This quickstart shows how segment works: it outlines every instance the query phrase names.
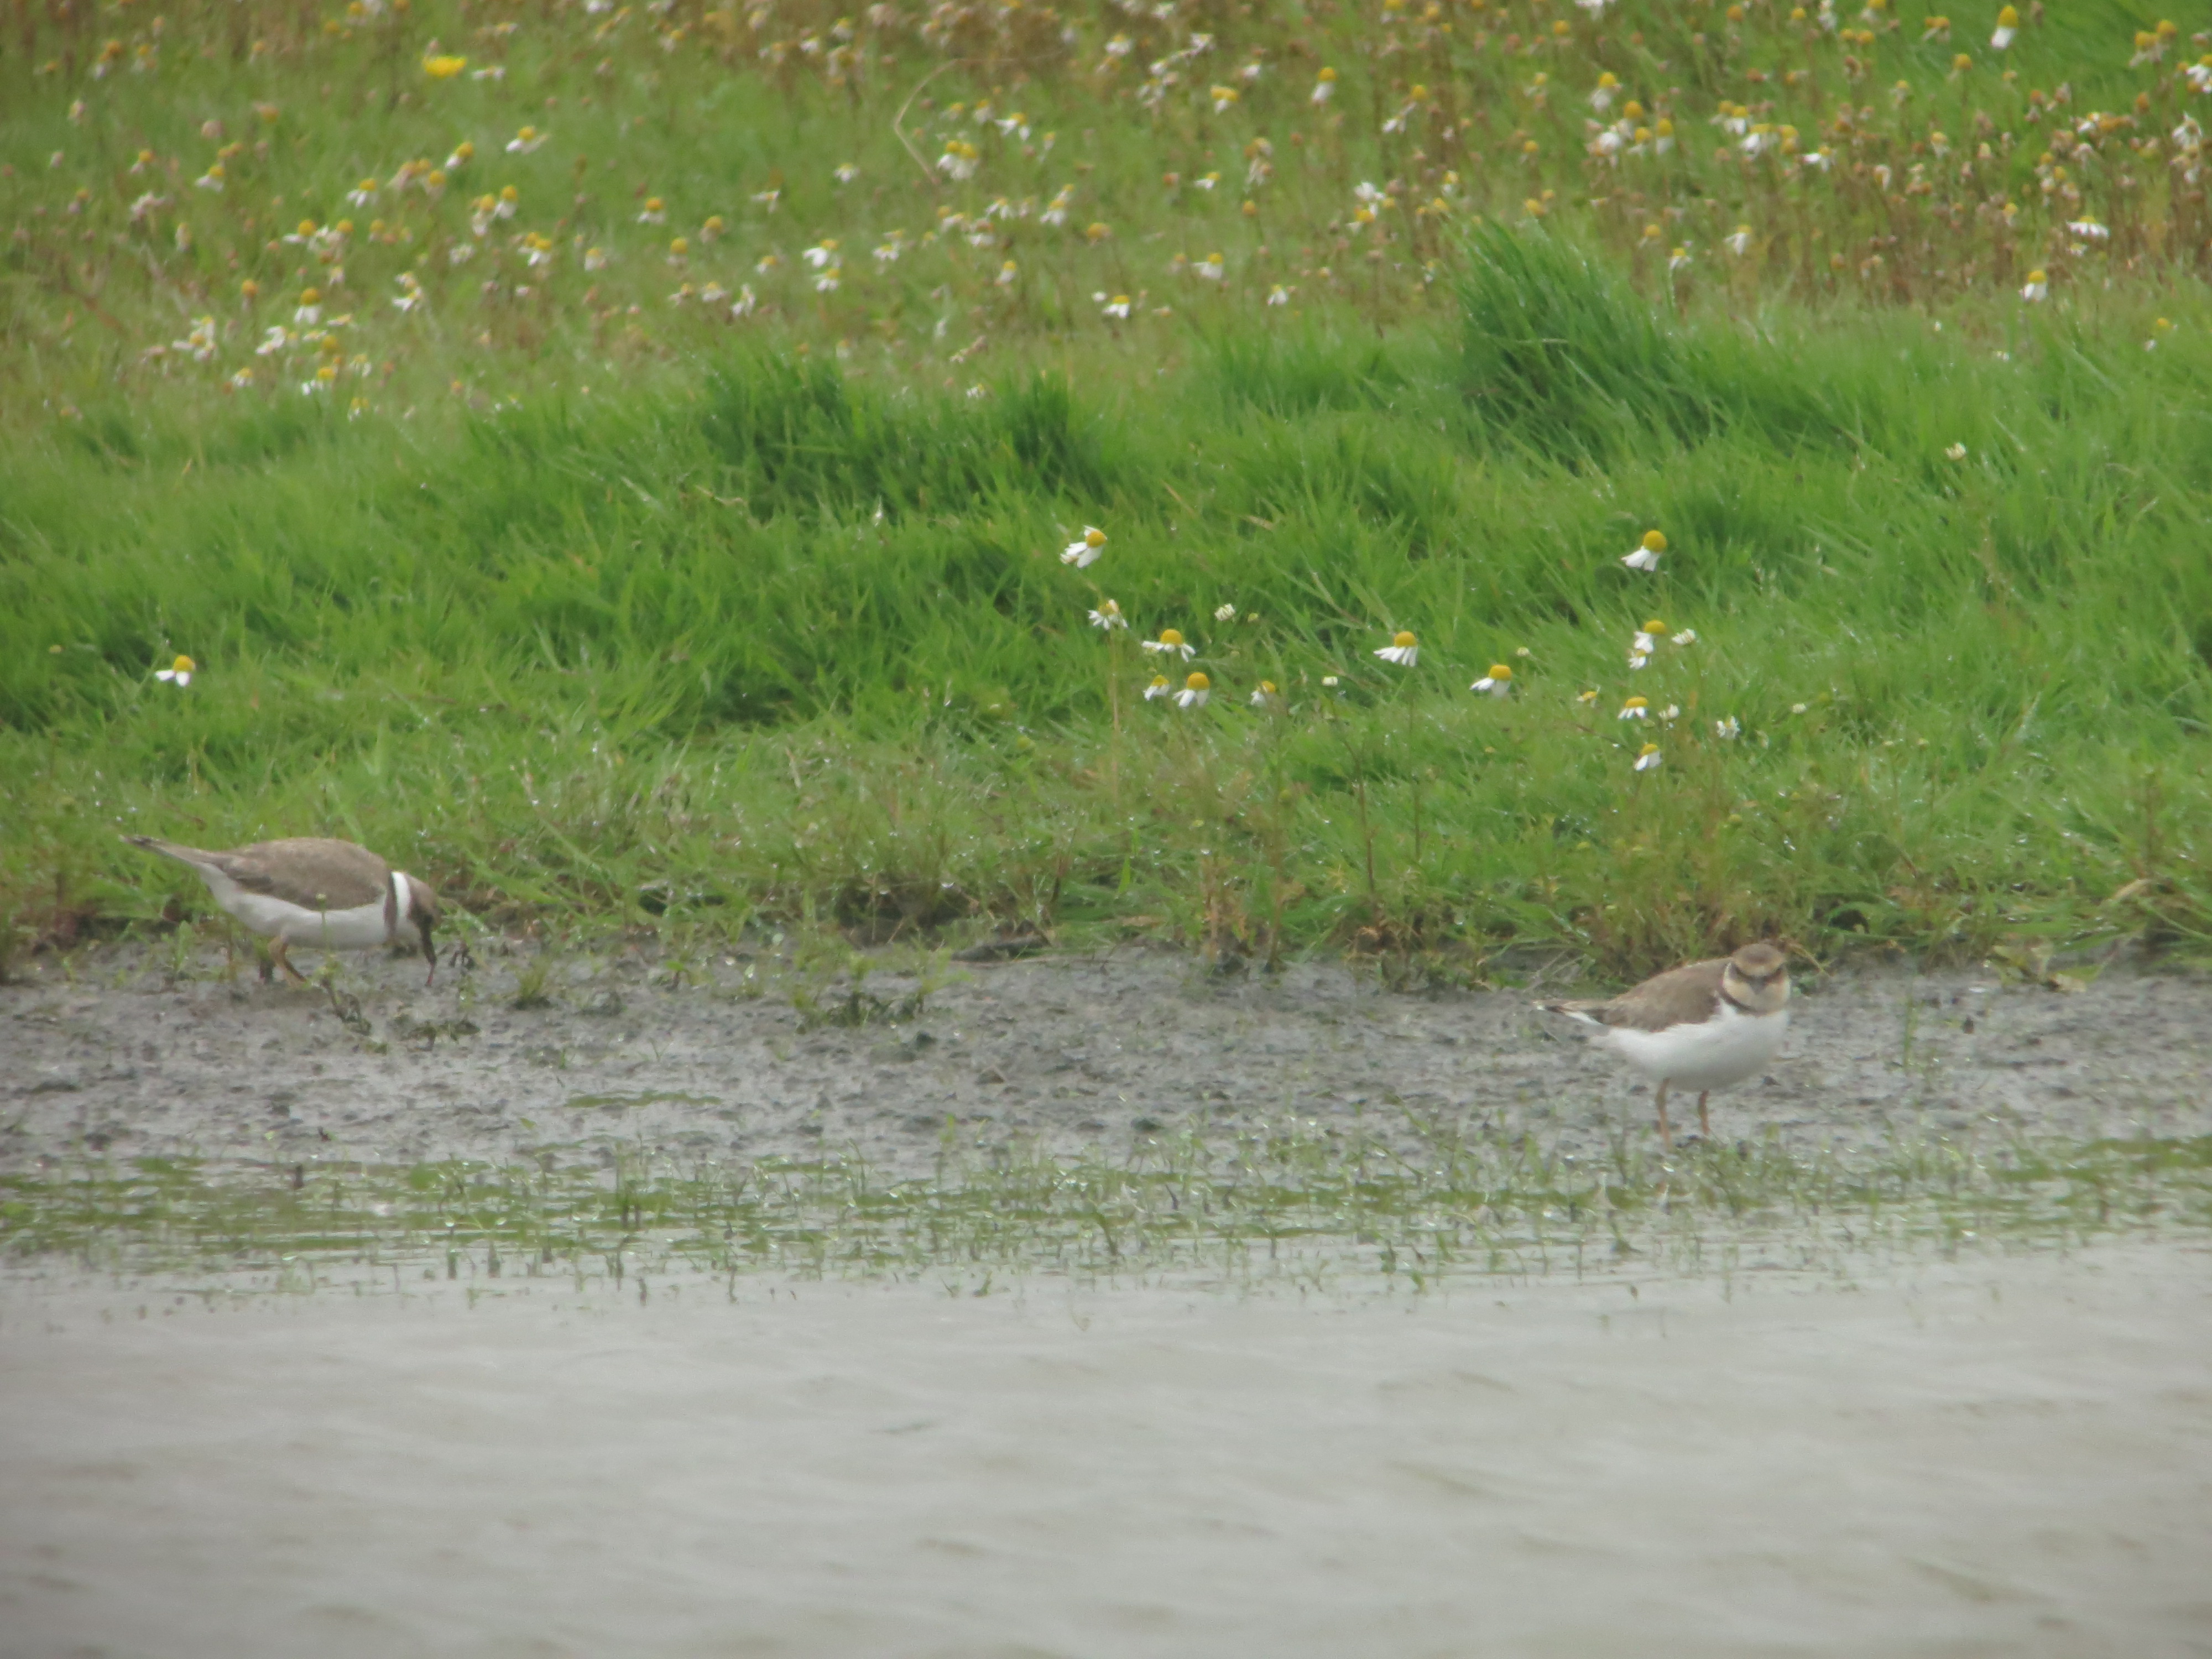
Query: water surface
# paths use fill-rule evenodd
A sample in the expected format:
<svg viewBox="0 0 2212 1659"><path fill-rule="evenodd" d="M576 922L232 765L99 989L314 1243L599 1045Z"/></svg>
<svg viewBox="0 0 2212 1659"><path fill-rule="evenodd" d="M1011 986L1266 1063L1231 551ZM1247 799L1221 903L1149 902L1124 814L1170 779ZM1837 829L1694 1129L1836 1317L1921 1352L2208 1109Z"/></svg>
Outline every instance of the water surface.
<svg viewBox="0 0 2212 1659"><path fill-rule="evenodd" d="M2212 1256L2189 1241L1871 1266L1854 1275L1463 1279L1424 1296L1349 1279L1331 1291L1082 1287L1039 1273L981 1297L927 1282L732 1281L450 1283L234 1297L142 1282L15 1278L0 1291L0 1613L9 1655L2163 1655L2212 1651Z"/></svg>

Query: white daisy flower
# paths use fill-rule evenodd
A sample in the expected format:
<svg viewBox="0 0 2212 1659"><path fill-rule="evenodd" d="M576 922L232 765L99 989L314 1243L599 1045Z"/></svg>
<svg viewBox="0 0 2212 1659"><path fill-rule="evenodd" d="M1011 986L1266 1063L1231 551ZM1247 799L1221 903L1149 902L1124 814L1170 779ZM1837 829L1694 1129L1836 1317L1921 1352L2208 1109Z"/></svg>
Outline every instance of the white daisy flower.
<svg viewBox="0 0 2212 1659"><path fill-rule="evenodd" d="M187 687L198 665L188 656L180 654L175 658L171 667L156 672L155 678L160 681L172 683L180 688Z"/></svg>
<svg viewBox="0 0 2212 1659"><path fill-rule="evenodd" d="M2030 303L2039 303L2047 298L2048 289L2046 273L2040 268L2031 271L2021 290L2021 296L2024 301Z"/></svg>
<svg viewBox="0 0 2212 1659"><path fill-rule="evenodd" d="M1062 562L1080 568L1086 568L1101 556L1108 538L1105 532L1091 526L1086 526L1080 538L1067 544L1060 556Z"/></svg>
<svg viewBox="0 0 2212 1659"><path fill-rule="evenodd" d="M1418 659L1418 646L1415 635L1407 631L1401 631L1395 635L1391 645L1376 650L1373 654L1384 661L1408 667L1415 665Z"/></svg>
<svg viewBox="0 0 2212 1659"><path fill-rule="evenodd" d="M1640 750L1632 769L1639 773L1656 769L1662 763L1663 757L1657 744L1646 744Z"/></svg>
<svg viewBox="0 0 2212 1659"><path fill-rule="evenodd" d="M1102 600L1100 607L1088 611L1090 625L1109 632L1115 629L1127 629L1127 623L1116 602L1110 599Z"/></svg>
<svg viewBox="0 0 2212 1659"><path fill-rule="evenodd" d="M1990 46L1993 50L2001 52L2007 51L2016 37L2019 22L2019 14L2014 6L2006 5L2000 10L1997 25L1990 38Z"/></svg>
<svg viewBox="0 0 2212 1659"><path fill-rule="evenodd" d="M1187 708L1204 706L1210 698L1210 680L1205 673L1194 672L1188 676L1184 688L1175 694L1175 701L1179 708Z"/></svg>
<svg viewBox="0 0 2212 1659"><path fill-rule="evenodd" d="M1231 604L1224 604L1216 608L1213 613L1213 619L1219 623L1233 622L1237 615L1236 607Z"/></svg>
<svg viewBox="0 0 2212 1659"><path fill-rule="evenodd" d="M1180 631L1174 629L1164 629L1158 641L1140 641L1140 647L1148 653L1156 654L1180 653L1182 660L1188 661L1195 655L1195 647L1188 643Z"/></svg>
<svg viewBox="0 0 2212 1659"><path fill-rule="evenodd" d="M1667 538L1662 532L1655 529L1645 532L1638 545L1627 555L1622 556L1620 562L1630 569L1645 572L1656 572L1659 566L1660 557L1668 549Z"/></svg>
<svg viewBox="0 0 2212 1659"><path fill-rule="evenodd" d="M1279 690L1273 682L1263 679L1248 699L1250 705L1256 708L1268 708L1276 706L1279 702Z"/></svg>
<svg viewBox="0 0 2212 1659"><path fill-rule="evenodd" d="M1474 682L1471 687L1473 691L1502 698L1510 695L1513 672L1509 665L1492 664L1485 677Z"/></svg>
<svg viewBox="0 0 2212 1659"><path fill-rule="evenodd" d="M1645 698L1638 696L1627 698L1616 718L1622 720L1642 720L1648 719L1648 702Z"/></svg>
<svg viewBox="0 0 2212 1659"><path fill-rule="evenodd" d="M1715 722L1715 733L1722 741L1734 741L1740 736L1741 728L1736 717L1730 716Z"/></svg>
<svg viewBox="0 0 2212 1659"><path fill-rule="evenodd" d="M1144 696L1147 701L1172 696L1172 688L1165 675L1156 675L1145 690Z"/></svg>

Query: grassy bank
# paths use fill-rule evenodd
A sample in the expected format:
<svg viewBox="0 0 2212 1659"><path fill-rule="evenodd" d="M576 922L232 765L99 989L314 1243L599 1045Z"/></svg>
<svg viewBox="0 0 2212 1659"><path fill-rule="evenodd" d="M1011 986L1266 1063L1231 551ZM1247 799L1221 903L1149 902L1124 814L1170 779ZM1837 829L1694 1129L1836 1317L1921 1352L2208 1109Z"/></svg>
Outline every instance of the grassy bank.
<svg viewBox="0 0 2212 1659"><path fill-rule="evenodd" d="M2211 352L2192 40L2112 5L2028 16L2002 48L1973 26L1762 7L1489 8L1213 16L873 12L848 26L805 9L197 8L97 30L34 20L8 50L5 453L0 453L0 957L204 908L198 889L118 847L119 830L214 844L323 831L374 844L489 923L955 935L1008 926L1152 933L1244 957L1328 943L1461 971L1513 941L1568 942L1623 973L1757 933L2043 963L2057 947L2134 933L2197 955L2212 946L2212 558ZM1107 539L1087 568L1060 554L1093 525ZM1657 532L1656 571L1622 562Z"/></svg>
<svg viewBox="0 0 2212 1659"><path fill-rule="evenodd" d="M485 915L866 925L1114 922L1254 955L1322 939L1419 948L1572 939L1624 969L1755 931L1981 952L2143 929L2199 949L2211 938L2206 721L2212 717L2212 561L2205 558L2207 310L2144 351L2149 324L2006 325L2001 343L1899 313L1671 323L1545 233L1496 230L1470 246L1458 326L1394 338L1215 337L1193 368L1138 387L1041 370L975 398L856 384L831 367L742 352L703 362L688 390L531 406L444 426L335 419L310 401L208 428L141 421L107 446L67 431L10 452L0 618L7 886L18 940L159 910L176 885L116 848L118 828L214 842L323 829L377 845ZM1212 682L1202 708L1142 696L1164 671ZM1088 524L1109 538L1087 569L1060 557ZM1653 528L1668 540L1656 572L1622 563ZM201 665L183 690L149 674L181 652ZM1419 642L1410 666L1377 659L1401 629ZM1507 697L1468 690L1496 665L1512 670ZM1110 597L1131 626L1103 631L1086 619ZM1145 652L1172 627L1196 654Z"/></svg>

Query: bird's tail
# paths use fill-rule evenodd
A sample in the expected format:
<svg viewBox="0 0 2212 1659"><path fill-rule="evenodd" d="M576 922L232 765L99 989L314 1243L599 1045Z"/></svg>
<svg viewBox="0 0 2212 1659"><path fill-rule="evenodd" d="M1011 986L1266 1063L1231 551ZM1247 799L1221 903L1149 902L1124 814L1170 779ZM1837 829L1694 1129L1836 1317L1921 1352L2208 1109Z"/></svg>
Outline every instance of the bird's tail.
<svg viewBox="0 0 2212 1659"><path fill-rule="evenodd" d="M126 835L120 837L126 842L149 852L197 866L201 861L202 856L198 850L158 838L136 835Z"/></svg>
<svg viewBox="0 0 2212 1659"><path fill-rule="evenodd" d="M1603 1022L1589 1011L1593 1005L1571 1001L1549 1001L1533 1005L1538 1011L1551 1012L1565 1016L1578 1022L1595 1025L1602 1025Z"/></svg>

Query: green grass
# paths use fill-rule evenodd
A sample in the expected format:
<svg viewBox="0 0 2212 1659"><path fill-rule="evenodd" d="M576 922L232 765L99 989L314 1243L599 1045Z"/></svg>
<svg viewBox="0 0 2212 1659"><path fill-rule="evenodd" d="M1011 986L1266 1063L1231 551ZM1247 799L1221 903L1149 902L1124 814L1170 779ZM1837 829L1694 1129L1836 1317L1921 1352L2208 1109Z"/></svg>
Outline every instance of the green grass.
<svg viewBox="0 0 2212 1659"><path fill-rule="evenodd" d="M1419 1289L1472 1273L1597 1271L1612 1266L1721 1273L1753 1263L1834 1271L1871 1252L2042 1246L2197 1231L2212 1223L2212 1145L2203 1141L1897 1145L1857 1163L1793 1153L1775 1139L1650 1164L1625 1136L1604 1156L1577 1160L1495 1123L1360 1120L1328 1128L1288 1122L1215 1145L1196 1137L1143 1146L1127 1160L964 1154L950 1139L933 1176L894 1182L855 1160L734 1166L635 1157L611 1171L452 1163L397 1170L370 1164L225 1172L162 1158L55 1167L0 1176L0 1262L73 1260L92 1271L268 1273L309 1285L353 1276L606 1279L773 1271L803 1276L927 1276L961 1284L1040 1271L1108 1279L1199 1274L1231 1283L1380 1272Z"/></svg>
<svg viewBox="0 0 2212 1659"><path fill-rule="evenodd" d="M1665 319L1549 234L1486 230L1468 246L1457 326L1358 340L1224 332L1187 370L1135 388L1041 368L978 400L854 381L830 365L739 350L700 362L684 387L427 424L335 419L313 404L201 428L144 416L103 436L68 426L0 461L0 796L11 826L0 861L20 939L158 913L178 883L113 843L124 828L216 843L324 830L374 844L486 915L794 921L1124 923L1250 955L1335 939L1420 950L1571 940L1623 971L1752 933L1970 953L2142 932L2200 952L2212 938L2207 723L2212 717L2212 561L2204 557L2212 307L2144 352L2147 322L1947 327L1899 313ZM1180 628L1216 696L1189 713L1138 696L1153 665L1084 620L1104 594L1145 637ZM1628 670L1629 635L1652 618L1698 637ZM1085 522L1110 532L1102 562L1079 574L1056 556ZM1656 575L1625 570L1618 557L1655 526L1670 542ZM1411 671L1372 656L1401 628L1422 644ZM1516 670L1509 701L1466 690L1492 662ZM181 651L202 665L183 693L149 675ZM1615 718L1632 693L1654 718Z"/></svg>
<svg viewBox="0 0 2212 1659"><path fill-rule="evenodd" d="M2212 47L2113 0L2033 15L2008 53L1910 19L1686 5L1329 8L1182 17L872 11L841 36L830 9L366 5L328 14L252 3L167 14L27 15L0 62L0 969L12 955L205 908L190 879L122 849L118 830L215 843L323 831L371 843L490 924L962 932L1027 921L1083 937L1128 928L1244 957L1344 945L1457 975L1514 941L1567 942L1623 974L1753 934L2019 960L2131 933L2201 957L2212 944L2212 560L2207 219L2187 123L2212 103L2180 71ZM1214 700L1188 714L1141 697L1159 629L1194 641ZM1601 155L1590 98L1611 75L1650 130L1643 152ZM1629 672L1628 640L1649 619L1698 636ZM1055 556L1088 523L1111 538L1087 573ZM1651 528L1671 549L1656 576L1619 562ZM1109 641L1085 617L1110 596L1135 630ZM1401 629L1421 641L1411 671L1373 656ZM955 138L980 152L972 179L935 167ZM1466 690L1494 663L1516 675L1506 702ZM151 677L181 653L199 666L183 692ZM800 256L836 242L837 289ZM425 71L434 47L471 60L452 79ZM516 212L471 222L509 184Z"/></svg>

